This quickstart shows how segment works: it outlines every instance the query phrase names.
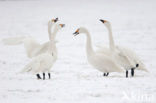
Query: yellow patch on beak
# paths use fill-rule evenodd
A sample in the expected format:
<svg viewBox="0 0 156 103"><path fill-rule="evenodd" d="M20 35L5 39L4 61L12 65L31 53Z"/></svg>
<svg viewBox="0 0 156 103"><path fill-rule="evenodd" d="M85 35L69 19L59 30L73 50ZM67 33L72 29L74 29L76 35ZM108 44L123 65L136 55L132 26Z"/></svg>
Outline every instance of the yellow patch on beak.
<svg viewBox="0 0 156 103"><path fill-rule="evenodd" d="M64 27L66 25L64 24L58 24L62 27Z"/></svg>
<svg viewBox="0 0 156 103"><path fill-rule="evenodd" d="M79 29L78 30L77 28L76 33L79 33Z"/></svg>
<svg viewBox="0 0 156 103"><path fill-rule="evenodd" d="M106 20L104 20L104 23L108 21Z"/></svg>
<svg viewBox="0 0 156 103"><path fill-rule="evenodd" d="M107 22L107 20L100 19L101 22L103 23Z"/></svg>

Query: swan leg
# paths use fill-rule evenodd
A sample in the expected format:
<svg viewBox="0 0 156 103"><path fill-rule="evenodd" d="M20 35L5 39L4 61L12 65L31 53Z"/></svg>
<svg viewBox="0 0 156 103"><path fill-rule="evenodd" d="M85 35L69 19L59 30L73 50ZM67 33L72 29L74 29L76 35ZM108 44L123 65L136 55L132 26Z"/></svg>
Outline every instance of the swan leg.
<svg viewBox="0 0 156 103"><path fill-rule="evenodd" d="M41 79L40 75L38 74L36 74L37 78L37 79Z"/></svg>
<svg viewBox="0 0 156 103"><path fill-rule="evenodd" d="M106 76L106 73L104 73L103 76Z"/></svg>
<svg viewBox="0 0 156 103"><path fill-rule="evenodd" d="M109 74L109 72L107 72L106 75L107 77Z"/></svg>
<svg viewBox="0 0 156 103"><path fill-rule="evenodd" d="M49 73L48 72L49 80L51 78L51 74Z"/></svg>
<svg viewBox="0 0 156 103"><path fill-rule="evenodd" d="M134 74L134 68L132 68L131 71L131 75L133 78Z"/></svg>
<svg viewBox="0 0 156 103"><path fill-rule="evenodd" d="M45 73L43 73L43 80L45 80Z"/></svg>
<svg viewBox="0 0 156 103"><path fill-rule="evenodd" d="M126 78L128 78L128 70L126 70Z"/></svg>

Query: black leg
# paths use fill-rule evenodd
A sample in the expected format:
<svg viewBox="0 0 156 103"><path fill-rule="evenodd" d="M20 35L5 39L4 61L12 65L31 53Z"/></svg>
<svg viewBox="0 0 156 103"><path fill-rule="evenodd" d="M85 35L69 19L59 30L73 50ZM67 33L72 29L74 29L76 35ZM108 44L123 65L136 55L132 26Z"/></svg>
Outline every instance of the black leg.
<svg viewBox="0 0 156 103"><path fill-rule="evenodd" d="M103 76L107 76L106 75L104 72Z"/></svg>
<svg viewBox="0 0 156 103"><path fill-rule="evenodd" d="M45 73L43 73L43 80L45 80Z"/></svg>
<svg viewBox="0 0 156 103"><path fill-rule="evenodd" d="M133 78L134 74L134 68L132 68L131 71L131 75Z"/></svg>
<svg viewBox="0 0 156 103"><path fill-rule="evenodd" d="M51 75L52 74L48 73L49 79L51 79Z"/></svg>
<svg viewBox="0 0 156 103"><path fill-rule="evenodd" d="M37 79L41 79L40 75L38 74L36 74L37 78Z"/></svg>
<svg viewBox="0 0 156 103"><path fill-rule="evenodd" d="M136 64L136 67L139 67L139 64Z"/></svg>
<svg viewBox="0 0 156 103"><path fill-rule="evenodd" d="M126 70L126 78L128 78L128 70Z"/></svg>
<svg viewBox="0 0 156 103"><path fill-rule="evenodd" d="M106 76L110 75L109 74L109 72L107 72Z"/></svg>

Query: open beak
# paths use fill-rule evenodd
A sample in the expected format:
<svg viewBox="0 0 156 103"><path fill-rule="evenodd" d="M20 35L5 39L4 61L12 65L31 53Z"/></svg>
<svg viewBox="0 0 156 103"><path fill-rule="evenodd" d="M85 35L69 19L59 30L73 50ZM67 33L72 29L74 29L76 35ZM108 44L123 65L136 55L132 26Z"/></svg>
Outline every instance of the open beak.
<svg viewBox="0 0 156 103"><path fill-rule="evenodd" d="M101 22L104 23L106 22L106 20L100 19Z"/></svg>
<svg viewBox="0 0 156 103"><path fill-rule="evenodd" d="M79 34L79 29L78 29L72 34L75 36Z"/></svg>
<svg viewBox="0 0 156 103"><path fill-rule="evenodd" d="M59 24L62 28L65 27L65 24Z"/></svg>

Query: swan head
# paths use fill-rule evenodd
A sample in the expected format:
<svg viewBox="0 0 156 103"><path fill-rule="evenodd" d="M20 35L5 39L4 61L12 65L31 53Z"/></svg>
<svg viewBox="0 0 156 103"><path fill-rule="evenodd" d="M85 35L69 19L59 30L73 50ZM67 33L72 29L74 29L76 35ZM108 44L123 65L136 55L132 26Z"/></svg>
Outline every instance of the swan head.
<svg viewBox="0 0 156 103"><path fill-rule="evenodd" d="M73 34L75 36L79 34L87 32L86 31L86 29L82 27L78 28Z"/></svg>
<svg viewBox="0 0 156 103"><path fill-rule="evenodd" d="M51 19L52 24L53 23L56 23L58 20L58 18L54 18L56 19Z"/></svg>
<svg viewBox="0 0 156 103"><path fill-rule="evenodd" d="M110 22L106 20L100 19L100 20L105 26L110 27L111 26Z"/></svg>

